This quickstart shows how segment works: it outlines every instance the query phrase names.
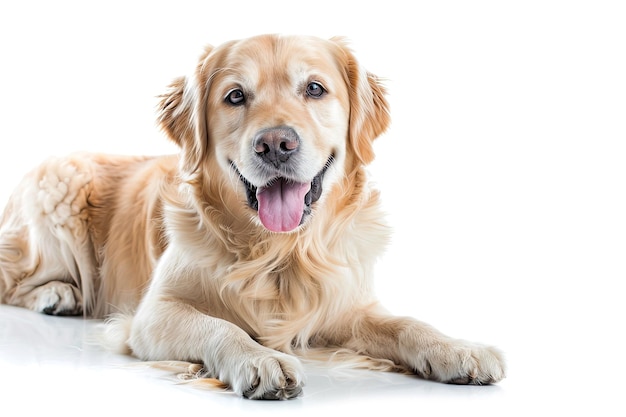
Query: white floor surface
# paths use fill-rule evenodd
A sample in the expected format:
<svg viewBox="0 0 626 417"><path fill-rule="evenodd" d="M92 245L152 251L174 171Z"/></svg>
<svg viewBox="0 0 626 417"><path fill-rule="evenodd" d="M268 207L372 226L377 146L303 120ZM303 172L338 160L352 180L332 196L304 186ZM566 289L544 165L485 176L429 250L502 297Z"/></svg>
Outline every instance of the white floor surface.
<svg viewBox="0 0 626 417"><path fill-rule="evenodd" d="M135 359L106 351L91 341L100 322L80 318L52 317L9 306L0 306L0 401L3 410L10 410L10 416L78 416L175 415L209 415L222 412L232 415L343 415L348 416L374 412L380 414L495 416L526 415L567 415L571 412L583 412L576 415L623 415L624 407L618 399L620 389L607 381L594 379L593 363L587 358L581 358L576 378L560 378L538 363L536 369L521 356L512 367L509 378L494 386L462 386L446 385L395 374L364 371L344 371L307 364L308 378L303 396L289 401L253 401L240 398L229 392L210 391L179 384L168 373L145 367Z"/></svg>

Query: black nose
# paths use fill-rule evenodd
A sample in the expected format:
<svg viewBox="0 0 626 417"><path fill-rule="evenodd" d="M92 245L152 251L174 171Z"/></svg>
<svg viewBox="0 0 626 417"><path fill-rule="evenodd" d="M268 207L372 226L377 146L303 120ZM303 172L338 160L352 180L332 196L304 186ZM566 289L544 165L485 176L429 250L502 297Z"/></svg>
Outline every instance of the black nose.
<svg viewBox="0 0 626 417"><path fill-rule="evenodd" d="M253 144L256 154L266 162L271 164L277 167L281 164L286 162L293 154L297 153L299 148L300 140L295 130L289 127L277 127L262 130L256 134Z"/></svg>

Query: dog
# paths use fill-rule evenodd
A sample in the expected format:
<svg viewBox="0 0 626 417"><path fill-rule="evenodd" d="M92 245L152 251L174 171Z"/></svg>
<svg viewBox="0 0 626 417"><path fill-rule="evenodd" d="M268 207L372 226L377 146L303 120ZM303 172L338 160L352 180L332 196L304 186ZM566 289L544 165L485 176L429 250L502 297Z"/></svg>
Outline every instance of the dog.
<svg viewBox="0 0 626 417"><path fill-rule="evenodd" d="M390 118L385 87L380 79L362 67L343 38L322 39L305 36L263 35L205 48L192 75L175 79L158 104L158 122L166 134L180 147L179 155L137 157L82 153L48 160L26 176L10 198L0 221L0 301L51 315L81 315L107 319L107 332L118 337L126 351L145 361L181 360L202 364L205 376L217 379L241 396L252 399L287 399L299 396L306 377L299 357L316 352L348 352L373 368L384 364L413 373L425 379L457 384L492 384L506 376L503 355L495 348L454 339L415 319L391 316L379 303L372 291L373 267L391 235L382 212L379 193L368 181L366 167L374 158L373 141L389 128Z"/></svg>

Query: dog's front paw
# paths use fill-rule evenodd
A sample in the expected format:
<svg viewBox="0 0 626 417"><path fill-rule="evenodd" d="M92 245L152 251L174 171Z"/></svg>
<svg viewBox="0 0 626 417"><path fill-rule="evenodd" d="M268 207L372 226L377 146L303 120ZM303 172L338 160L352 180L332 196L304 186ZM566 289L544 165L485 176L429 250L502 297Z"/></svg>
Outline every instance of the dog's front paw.
<svg viewBox="0 0 626 417"><path fill-rule="evenodd" d="M452 384L468 384L479 385L495 383L505 378L505 364L502 354L495 348L470 343L462 341L451 341L437 344L426 350L419 353L415 359L414 370L418 375L424 378Z"/></svg>
<svg viewBox="0 0 626 417"><path fill-rule="evenodd" d="M248 359L234 365L236 370L230 379L230 385L235 392L249 399L284 400L296 397L301 394L304 383L304 372L300 361L292 356L268 349L263 349L250 355Z"/></svg>

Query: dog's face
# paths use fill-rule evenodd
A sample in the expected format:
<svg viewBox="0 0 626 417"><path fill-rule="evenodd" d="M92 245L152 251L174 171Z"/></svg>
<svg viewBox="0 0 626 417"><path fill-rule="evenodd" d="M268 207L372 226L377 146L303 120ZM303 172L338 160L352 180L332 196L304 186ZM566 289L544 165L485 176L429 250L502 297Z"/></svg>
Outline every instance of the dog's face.
<svg viewBox="0 0 626 417"><path fill-rule="evenodd" d="M315 206L323 202L326 191L357 167L373 159L371 143L388 125L387 105L383 90L375 78L361 69L341 41L302 37L284 37L268 35L228 43L216 48L208 48L193 77L176 80L172 92L163 99L160 120L165 129L183 149L182 170L191 176L207 164L218 165L223 176L238 179L231 182L241 201L266 229L276 232L289 232L305 224Z"/></svg>
<svg viewBox="0 0 626 417"><path fill-rule="evenodd" d="M322 196L325 174L334 163L341 164L344 159L350 111L347 87L332 52L309 39L278 39L265 37L228 46L211 83L207 111L209 142L223 168L234 170L240 178L250 207L258 211L258 218L267 229L278 232L290 231L298 227L310 215L311 206Z"/></svg>

